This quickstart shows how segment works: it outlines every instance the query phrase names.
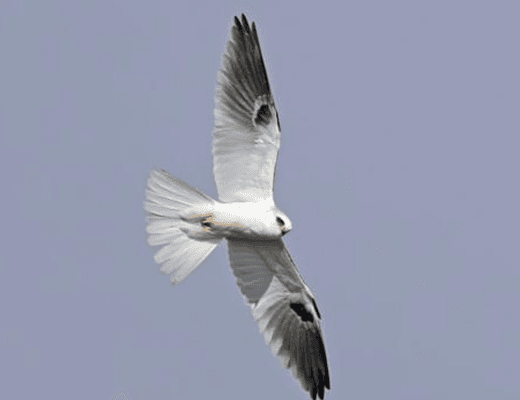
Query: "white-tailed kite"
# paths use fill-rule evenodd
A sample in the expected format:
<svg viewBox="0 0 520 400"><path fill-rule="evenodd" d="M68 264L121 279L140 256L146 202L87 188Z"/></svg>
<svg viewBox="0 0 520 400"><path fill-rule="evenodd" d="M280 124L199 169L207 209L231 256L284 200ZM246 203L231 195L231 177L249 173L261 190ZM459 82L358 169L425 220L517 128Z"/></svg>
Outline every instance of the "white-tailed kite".
<svg viewBox="0 0 520 400"><path fill-rule="evenodd" d="M252 309L252 313L274 355L279 357L283 366L289 369L312 398L324 398L325 388L330 389L330 381L325 348L320 325L321 317L313 294L302 278L281 237L292 229L290 219L274 205L273 184L281 133L279 119L270 87L254 21L250 27L244 14L240 20L236 17L223 61L216 98L214 137L213 141L214 173L220 201L216 201L164 171L152 171L146 193L145 209L149 212L147 229L149 245L163 245L155 255L155 261L161 265L161 271L171 275L171 281L175 284L182 281L212 252L222 239L227 239L231 266L239 287Z"/></svg>

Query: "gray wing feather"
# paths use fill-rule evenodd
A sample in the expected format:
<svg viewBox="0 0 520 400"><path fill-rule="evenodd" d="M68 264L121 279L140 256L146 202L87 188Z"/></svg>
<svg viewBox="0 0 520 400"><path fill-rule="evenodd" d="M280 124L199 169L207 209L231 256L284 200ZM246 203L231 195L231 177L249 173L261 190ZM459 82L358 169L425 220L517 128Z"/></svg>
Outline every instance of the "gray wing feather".
<svg viewBox="0 0 520 400"><path fill-rule="evenodd" d="M213 145L214 163L214 173L220 200L224 202L243 201L257 201L267 199L272 199L275 168L280 142L280 128L278 116L268 79L255 24L250 27L246 18L243 14L241 21L235 16L235 24L232 28L232 39L228 42L226 52L223 56L222 68L219 74L219 83L216 94L215 125Z"/></svg>
<svg viewBox="0 0 520 400"><path fill-rule="evenodd" d="M312 399L324 398L325 388L330 389L330 379L325 348L320 325L321 317L313 295L301 277L282 240L264 241L233 240L228 240L230 263L240 289L252 308L252 312L266 341L274 355L279 357L283 367L290 369L295 378L298 379L303 389L309 393Z"/></svg>

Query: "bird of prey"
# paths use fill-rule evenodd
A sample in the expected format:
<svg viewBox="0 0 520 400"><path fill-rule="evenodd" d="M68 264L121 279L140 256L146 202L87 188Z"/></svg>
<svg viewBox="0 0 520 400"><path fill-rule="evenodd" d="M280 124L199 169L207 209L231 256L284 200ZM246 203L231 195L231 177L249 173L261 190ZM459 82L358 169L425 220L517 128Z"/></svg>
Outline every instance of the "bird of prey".
<svg viewBox="0 0 520 400"><path fill-rule="evenodd" d="M148 244L163 246L155 255L155 261L161 265L161 271L171 275L171 282L176 284L182 281L210 254L223 239L227 239L230 263L238 285L248 303L264 337L274 355L279 357L283 366L289 369L312 399L324 399L325 389L330 389L329 371L320 323L321 316L313 294L302 278L282 239L292 228L291 220L274 204L273 185L281 134L279 118L270 87L255 24L250 25L244 14L235 18L219 75L214 114L215 124L213 141L214 173L219 197L216 201L165 171L152 170L146 193L145 209L148 213L147 222Z"/></svg>

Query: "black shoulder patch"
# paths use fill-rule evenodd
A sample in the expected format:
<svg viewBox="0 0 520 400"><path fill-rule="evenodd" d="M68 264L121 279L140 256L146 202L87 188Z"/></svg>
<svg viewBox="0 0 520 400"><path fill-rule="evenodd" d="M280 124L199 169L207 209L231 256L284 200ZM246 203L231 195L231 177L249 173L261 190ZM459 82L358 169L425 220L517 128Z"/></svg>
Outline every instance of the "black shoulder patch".
<svg viewBox="0 0 520 400"><path fill-rule="evenodd" d="M314 318L312 314L306 310L305 306L301 303L297 302L298 303L292 302L290 304L291 309L299 316L301 320L305 322L307 321L314 322Z"/></svg>
<svg viewBox="0 0 520 400"><path fill-rule="evenodd" d="M268 104L262 104L259 108L254 119L255 124L258 125L258 124L266 126L268 125L272 117L272 113Z"/></svg>

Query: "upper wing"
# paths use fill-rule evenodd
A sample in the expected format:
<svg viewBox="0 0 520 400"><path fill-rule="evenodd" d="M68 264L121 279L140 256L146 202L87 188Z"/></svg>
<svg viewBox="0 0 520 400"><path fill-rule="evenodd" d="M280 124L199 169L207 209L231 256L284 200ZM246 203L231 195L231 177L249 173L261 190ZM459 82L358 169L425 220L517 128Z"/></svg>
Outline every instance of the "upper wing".
<svg viewBox="0 0 520 400"><path fill-rule="evenodd" d="M251 29L246 18L242 13L242 22L235 16L235 24L232 28L232 37L227 46L227 50L223 57L223 65L219 75L219 85L216 93L215 126L213 143L214 165L214 173L220 200L224 202L245 201L257 201L267 199L272 199L275 168L280 142L280 125L261 52L258 36L254 21Z"/></svg>
<svg viewBox="0 0 520 400"><path fill-rule="evenodd" d="M304 390L308 391L313 400L317 394L323 400L325 388L330 389L330 381L326 354L319 321L321 317L312 293L305 283L281 239L270 241L263 240L259 241L228 239L228 243L230 262L239 287L251 306L253 315L257 321L266 341L274 355L279 356L283 367L290 369Z"/></svg>

